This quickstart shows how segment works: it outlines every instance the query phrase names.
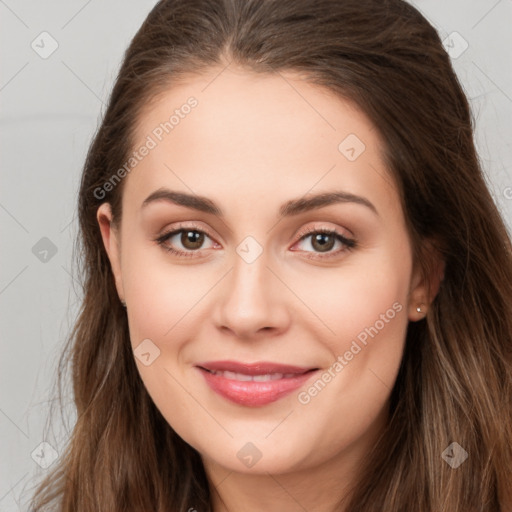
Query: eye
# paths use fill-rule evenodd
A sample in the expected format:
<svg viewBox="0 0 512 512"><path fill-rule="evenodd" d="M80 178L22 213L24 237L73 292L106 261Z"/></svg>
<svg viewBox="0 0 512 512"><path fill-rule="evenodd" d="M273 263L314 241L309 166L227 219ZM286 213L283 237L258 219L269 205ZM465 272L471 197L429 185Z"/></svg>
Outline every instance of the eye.
<svg viewBox="0 0 512 512"><path fill-rule="evenodd" d="M167 251L180 256L191 257L195 257L200 249L206 249L211 247L202 247L206 239L211 239L209 235L203 230L195 226L180 226L179 227L158 237L155 241Z"/></svg>
<svg viewBox="0 0 512 512"><path fill-rule="evenodd" d="M352 250L356 247L356 242L354 239L348 238L335 230L324 228L308 228L299 234L300 238L299 243L309 240L305 245L310 247L313 249L313 253L306 256L307 258L318 259L334 257L344 252ZM338 250L334 251L331 250L338 244ZM301 249L307 252L312 252L307 250Z"/></svg>
<svg viewBox="0 0 512 512"><path fill-rule="evenodd" d="M213 241L207 232L196 226L190 226L180 225L179 227L159 236L155 241L165 250L180 257L194 257L199 256L201 250L220 246L217 242ZM310 247L314 250L312 252L307 249L299 249L308 253L307 258L316 259L328 258L337 256L356 247L356 240L347 237L335 230L326 228L308 228L299 233L300 238L296 245L304 242L309 239L309 243L304 244ZM208 239L213 243L208 247L204 247L204 243ZM332 250L338 243L338 250L332 252Z"/></svg>

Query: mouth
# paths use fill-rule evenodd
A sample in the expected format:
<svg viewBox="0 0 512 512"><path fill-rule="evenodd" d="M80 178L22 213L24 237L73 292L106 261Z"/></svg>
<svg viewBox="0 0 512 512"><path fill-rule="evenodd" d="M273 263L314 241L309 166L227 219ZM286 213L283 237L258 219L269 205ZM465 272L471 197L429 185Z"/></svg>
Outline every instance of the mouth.
<svg viewBox="0 0 512 512"><path fill-rule="evenodd" d="M234 403L246 406L262 406L277 401L295 390L305 383L318 369L267 362L243 363L232 361L217 361L198 364L196 368L201 372L207 383L213 391Z"/></svg>

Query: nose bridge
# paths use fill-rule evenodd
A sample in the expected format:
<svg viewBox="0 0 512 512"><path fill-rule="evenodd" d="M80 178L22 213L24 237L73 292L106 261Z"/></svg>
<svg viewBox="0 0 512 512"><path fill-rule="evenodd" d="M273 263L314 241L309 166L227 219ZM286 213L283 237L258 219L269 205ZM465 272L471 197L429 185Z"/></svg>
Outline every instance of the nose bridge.
<svg viewBox="0 0 512 512"><path fill-rule="evenodd" d="M237 247L233 257L232 270L226 278L222 287L220 299L217 303L217 317L219 326L226 327L238 334L246 336L265 328L283 328L287 321L286 304L286 299L283 295L283 290L279 288L279 283L267 266L271 264L268 257L269 252L265 250L253 237L246 237Z"/></svg>
<svg viewBox="0 0 512 512"><path fill-rule="evenodd" d="M240 295L239 299L252 301L264 298L268 293L270 286L269 280L271 275L267 267L268 263L266 255L261 254L253 260L247 260L239 254L237 248L237 254L234 258L233 265L233 270L231 278L232 293ZM246 252L250 254L251 250Z"/></svg>

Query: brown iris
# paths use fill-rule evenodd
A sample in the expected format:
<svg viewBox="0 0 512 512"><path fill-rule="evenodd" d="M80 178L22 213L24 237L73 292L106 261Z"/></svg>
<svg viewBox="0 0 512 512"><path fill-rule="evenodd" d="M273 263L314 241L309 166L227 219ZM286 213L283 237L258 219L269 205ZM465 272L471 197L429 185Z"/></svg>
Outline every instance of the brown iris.
<svg viewBox="0 0 512 512"><path fill-rule="evenodd" d="M181 235L181 242L185 248L192 250L200 248L204 242L204 233L192 230L184 230Z"/></svg>
<svg viewBox="0 0 512 512"><path fill-rule="evenodd" d="M335 241L335 237L331 234L323 233L318 233L313 235L312 236L312 244L314 248L319 250L319 252L326 252L332 249L334 245ZM330 240L325 241L329 238Z"/></svg>

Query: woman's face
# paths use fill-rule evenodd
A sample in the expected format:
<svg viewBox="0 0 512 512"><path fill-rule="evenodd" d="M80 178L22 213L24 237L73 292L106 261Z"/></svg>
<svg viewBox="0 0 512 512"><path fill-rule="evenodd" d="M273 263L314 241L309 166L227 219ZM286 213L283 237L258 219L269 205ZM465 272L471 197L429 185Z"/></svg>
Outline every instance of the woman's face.
<svg viewBox="0 0 512 512"><path fill-rule="evenodd" d="M137 137L125 177L120 230L110 225L109 204L102 204L97 213L120 297L126 301L131 341L140 375L154 402L173 429L202 454L205 462L233 471L277 474L350 460L360 460L375 441L387 419L388 400L400 365L408 321L423 317L415 308L426 301L424 286L413 268L412 251L397 189L381 158L381 143L375 127L352 105L290 73L259 75L233 67L213 70L170 89L144 110L137 128Z"/></svg>

